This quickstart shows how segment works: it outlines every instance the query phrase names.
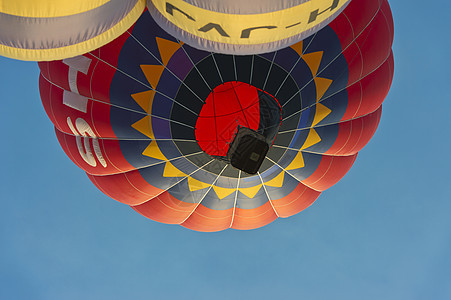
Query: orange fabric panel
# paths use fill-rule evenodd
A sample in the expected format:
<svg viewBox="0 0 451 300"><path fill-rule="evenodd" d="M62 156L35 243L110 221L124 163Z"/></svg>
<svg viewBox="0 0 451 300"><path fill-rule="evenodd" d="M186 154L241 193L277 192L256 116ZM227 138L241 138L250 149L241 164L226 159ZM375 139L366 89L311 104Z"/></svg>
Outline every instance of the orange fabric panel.
<svg viewBox="0 0 451 300"><path fill-rule="evenodd" d="M232 222L233 210L235 209L231 208L226 210L215 210L208 208L201 204L196 209L190 217L181 225L190 229L198 231L211 232L216 231L220 231L229 228Z"/></svg>
<svg viewBox="0 0 451 300"><path fill-rule="evenodd" d="M134 210L146 217L155 221L170 224L180 224L184 222L190 215L196 207L198 203L189 203L183 202L173 197L169 192L166 191L152 199L142 204L134 206L131 206Z"/></svg>
<svg viewBox="0 0 451 300"><path fill-rule="evenodd" d="M279 216L284 218L292 216L300 212L308 207L318 198L321 193L310 188L301 183L299 183L297 187L290 194L283 198L276 200L271 200L274 208Z"/></svg>
<svg viewBox="0 0 451 300"><path fill-rule="evenodd" d="M254 209L244 209L236 208L234 217L232 225L232 228L242 230L246 230L258 228L266 225L274 221L277 217L276 213L269 202L264 203L266 204Z"/></svg>
<svg viewBox="0 0 451 300"><path fill-rule="evenodd" d="M143 179L138 170L134 170L126 173L104 176L96 176L88 174L88 176L93 183L103 192L110 197L125 204L132 205L138 205L147 201L164 192L165 191L151 185Z"/></svg>
<svg viewBox="0 0 451 300"><path fill-rule="evenodd" d="M329 156L323 155L322 159L318 167L313 174L306 179L301 182L311 188L318 191L323 191L329 188L338 182L349 170L352 166L357 156L357 154L349 156Z"/></svg>

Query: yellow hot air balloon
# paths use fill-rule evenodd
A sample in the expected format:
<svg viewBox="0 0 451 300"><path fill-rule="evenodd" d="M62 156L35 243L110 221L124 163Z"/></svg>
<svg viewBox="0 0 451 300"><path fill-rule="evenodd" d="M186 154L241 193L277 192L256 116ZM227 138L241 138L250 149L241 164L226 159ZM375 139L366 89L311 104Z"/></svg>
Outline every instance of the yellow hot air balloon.
<svg viewBox="0 0 451 300"><path fill-rule="evenodd" d="M126 30L139 18L145 7L145 0L80 0L76 1L70 0L0 0L0 55L16 59L40 61L61 59L76 56L93 50L111 41L120 35Z"/></svg>
<svg viewBox="0 0 451 300"><path fill-rule="evenodd" d="M148 9L155 20L161 27L173 36L198 49L227 54L253 54L276 51L296 43L313 34L328 24L345 9L351 0L214 0L147 0Z"/></svg>

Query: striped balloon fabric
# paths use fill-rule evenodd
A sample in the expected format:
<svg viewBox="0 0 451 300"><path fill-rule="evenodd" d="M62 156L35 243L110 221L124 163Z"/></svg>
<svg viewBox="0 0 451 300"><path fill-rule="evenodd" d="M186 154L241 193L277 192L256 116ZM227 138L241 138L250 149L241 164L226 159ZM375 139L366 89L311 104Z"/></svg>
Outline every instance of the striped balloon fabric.
<svg viewBox="0 0 451 300"><path fill-rule="evenodd" d="M338 182L352 166L358 153L375 133L381 117L381 106L389 90L393 75L393 58L391 49L393 38L393 21L387 0L353 0L331 23L312 35L288 47L272 52L250 55L220 54L197 49L175 38L159 27L146 10L134 25L121 36L105 46L84 55L58 61L40 63L40 88L43 105L56 130L60 144L70 159L88 174L93 183L108 196L130 206L139 213L155 221L180 225L198 231L218 231L230 228L247 230L261 227L280 217L285 218L298 213L312 204L322 192ZM249 174L230 164L227 154L238 129L244 127L256 133L270 146L256 174ZM259 154L250 154L249 159L257 159Z"/></svg>
<svg viewBox="0 0 451 300"><path fill-rule="evenodd" d="M16 59L38 61L53 60L76 56L93 50L115 39L135 23L145 8L145 0L86 0L82 1L66 0L53 1L49 0L1 0L0 5L0 55Z"/></svg>

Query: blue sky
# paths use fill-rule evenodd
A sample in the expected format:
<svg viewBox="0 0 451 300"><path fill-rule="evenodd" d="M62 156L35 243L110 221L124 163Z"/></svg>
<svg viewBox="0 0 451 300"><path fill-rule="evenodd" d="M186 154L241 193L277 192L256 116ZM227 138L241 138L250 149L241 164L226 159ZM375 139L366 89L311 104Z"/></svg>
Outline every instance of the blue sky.
<svg viewBox="0 0 451 300"><path fill-rule="evenodd" d="M106 197L92 185L88 178L65 156L56 139L53 128L41 105L38 88L38 68L35 63L15 61L0 57L0 83L2 99L0 103L2 136L0 154L3 160L0 176L1 203L0 218L0 299L279 299L283 298L300 299L451 299L451 155L451 127L450 62L448 55L451 44L449 37L451 4L442 0L428 3L417 1L391 1L395 24L395 76L392 88L385 102L380 126L373 139L360 153L352 169L339 183L322 194L315 204L302 213L287 219L280 219L261 229L249 231L230 230L207 234L151 221L137 214L133 210Z"/></svg>

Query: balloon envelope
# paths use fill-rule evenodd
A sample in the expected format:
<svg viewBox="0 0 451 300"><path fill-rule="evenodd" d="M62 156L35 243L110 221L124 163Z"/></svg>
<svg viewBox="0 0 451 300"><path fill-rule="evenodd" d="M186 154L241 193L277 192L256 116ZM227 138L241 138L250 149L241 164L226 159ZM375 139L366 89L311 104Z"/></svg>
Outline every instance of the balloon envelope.
<svg viewBox="0 0 451 300"><path fill-rule="evenodd" d="M350 0L249 0L245 1L239 0L173 0L169 1L157 0L147 0L147 5L152 16L159 25L173 36L199 49L228 54L253 54L273 51L281 49L300 41L321 29L334 19L349 4Z"/></svg>
<svg viewBox="0 0 451 300"><path fill-rule="evenodd" d="M258 55L240 56L213 53L199 50L179 41L157 26L149 13L145 12L131 29L114 41L85 55L59 61L41 63L40 89L42 101L64 151L81 168L86 171L94 184L107 195L130 206L139 213L156 221L184 226L198 231L217 231L229 228L250 229L261 227L280 217L290 217L311 205L322 192L339 181L351 167L357 155L376 131L381 115L381 105L389 90L393 74L393 59L391 48L393 37L392 16L386 0L354 0L333 22L309 38L282 50ZM238 127L245 127L261 135L270 148L256 175L249 174L231 165L227 155Z"/></svg>
<svg viewBox="0 0 451 300"><path fill-rule="evenodd" d="M47 0L3 0L0 6L0 55L16 59L40 61L60 59L79 55L93 50L113 40L134 24L145 8L145 0L90 0L81 1L61 0L57 1Z"/></svg>

